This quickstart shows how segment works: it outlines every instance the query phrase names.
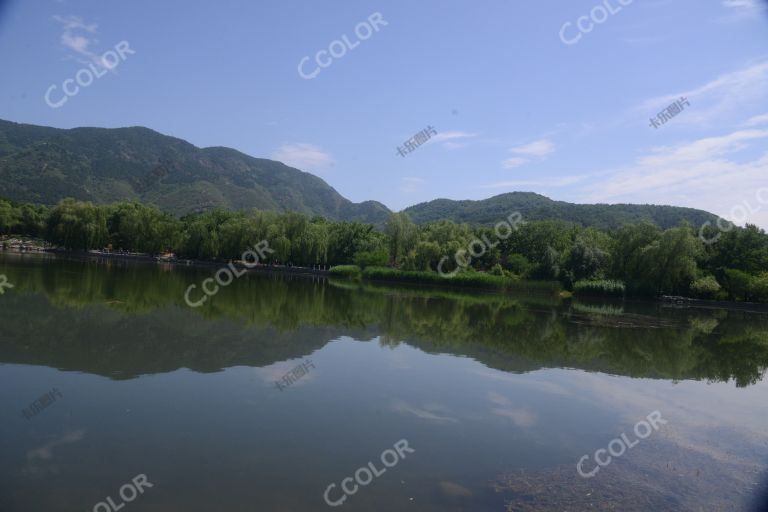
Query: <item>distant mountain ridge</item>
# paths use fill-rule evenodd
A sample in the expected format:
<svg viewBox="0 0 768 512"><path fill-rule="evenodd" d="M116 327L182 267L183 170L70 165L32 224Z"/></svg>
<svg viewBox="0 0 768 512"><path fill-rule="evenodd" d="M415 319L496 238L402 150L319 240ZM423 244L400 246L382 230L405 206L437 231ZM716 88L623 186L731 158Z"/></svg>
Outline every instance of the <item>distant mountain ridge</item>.
<svg viewBox="0 0 768 512"><path fill-rule="evenodd" d="M294 211L341 220L355 220L377 224L383 223L390 212L383 204L373 201L354 203L345 198L319 177L271 160L254 158L233 149L221 147L199 148L183 140L164 135L144 127L60 129L0 121L0 197L51 205L66 197L103 203L125 200L137 200L158 205L162 209L179 215L218 207L236 210L251 208L282 211Z"/></svg>
<svg viewBox="0 0 768 512"><path fill-rule="evenodd" d="M446 218L459 223L483 224L490 225L504 220L511 212L519 212L525 220L539 220L543 219L569 221L582 226L603 229L613 229L625 224L646 221L653 223L665 229L676 226L685 220L697 227L708 221L714 223L719 217L706 211L683 207L650 205L624 204L576 204L550 199L542 195L530 192L510 192L482 200L459 200L439 199L418 204L404 209L415 223L425 223Z"/></svg>
<svg viewBox="0 0 768 512"><path fill-rule="evenodd" d="M227 147L199 148L181 139L161 134L145 127L59 129L0 120L0 198L51 205L66 197L98 203L133 200L154 204L166 211L179 215L216 208L238 210L252 208L280 211L294 211L333 219L383 225L391 211L377 200L355 203L345 198L321 178L273 160L256 158ZM444 219L479 224L495 224L517 210L528 220L555 219L605 229L647 220L667 229L685 220L695 225L716 221L717 216L701 210L669 206L639 205L586 205L555 201L533 192L512 192L477 201L439 199L411 206L405 210L417 224Z"/></svg>

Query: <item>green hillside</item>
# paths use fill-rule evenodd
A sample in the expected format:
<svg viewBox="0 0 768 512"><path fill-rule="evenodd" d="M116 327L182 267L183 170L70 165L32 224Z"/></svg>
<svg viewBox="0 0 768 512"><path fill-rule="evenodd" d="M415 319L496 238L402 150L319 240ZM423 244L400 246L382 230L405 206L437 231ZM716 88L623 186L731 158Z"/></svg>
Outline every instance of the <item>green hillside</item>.
<svg viewBox="0 0 768 512"><path fill-rule="evenodd" d="M136 200L157 205L163 210L176 214L204 211L217 207L233 210L252 208L281 211L294 211L341 220L354 220L379 224L385 221L390 211L380 203L372 201L356 204L346 199L319 177L271 160L254 158L232 149L219 147L201 149L185 141L141 127L111 129L95 128L60 129L0 121L0 196L19 201L53 205L66 196L102 204L122 200Z"/></svg>
<svg viewBox="0 0 768 512"><path fill-rule="evenodd" d="M718 216L698 209L669 206L623 204L608 205L604 204L587 205L555 201L539 194L528 192L512 192L477 201L467 200L458 201L445 199L439 199L411 206L405 210L415 223L426 223L442 219L449 219L459 223L481 224L490 225L505 219L511 212L520 212L525 220L560 220L572 222L582 226L603 229L612 229L627 224L632 224L647 220L665 229L679 225L683 221L687 221L695 226L699 226L708 221L714 222Z"/></svg>
<svg viewBox="0 0 768 512"><path fill-rule="evenodd" d="M319 177L272 160L255 158L226 147L199 148L183 140L140 127L110 129L98 128L57 129L0 120L0 196L16 201L52 205L67 197L104 204L125 200L135 200L156 205L163 210L178 215L220 208L238 210L254 208L277 211L293 211L340 220L364 222L380 226L384 224L390 212L384 204L374 201L352 203ZM458 223L495 224L517 210L528 220L548 219L570 221L580 225L606 229L647 220L663 228L674 227L685 219L696 227L717 217L701 210L669 206L639 205L586 205L555 201L538 194L527 192L513 192L478 201L439 199L409 207L405 210L416 223L421 224L448 218Z"/></svg>

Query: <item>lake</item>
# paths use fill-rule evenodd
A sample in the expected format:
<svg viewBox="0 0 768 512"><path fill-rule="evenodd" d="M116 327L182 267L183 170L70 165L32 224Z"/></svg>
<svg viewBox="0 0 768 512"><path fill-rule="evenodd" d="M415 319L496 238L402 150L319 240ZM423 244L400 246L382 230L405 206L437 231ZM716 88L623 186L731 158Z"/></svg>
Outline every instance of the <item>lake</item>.
<svg viewBox="0 0 768 512"><path fill-rule="evenodd" d="M498 511L591 510L654 511L747 510L768 479L768 314L754 312L676 308L648 303L603 303L358 283L324 278L250 272L218 290L200 307L188 307L183 295L191 284L199 285L218 270L118 261L81 261L35 255L0 254L0 272L13 286L0 295L0 509L4 512L65 511L385 511Z"/></svg>

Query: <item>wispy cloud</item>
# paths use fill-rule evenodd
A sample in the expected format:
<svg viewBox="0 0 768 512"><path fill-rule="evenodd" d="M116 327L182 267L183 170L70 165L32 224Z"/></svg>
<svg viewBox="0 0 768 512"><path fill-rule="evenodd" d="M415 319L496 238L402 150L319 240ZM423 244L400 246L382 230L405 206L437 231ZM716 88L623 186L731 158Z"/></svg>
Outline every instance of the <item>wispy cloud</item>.
<svg viewBox="0 0 768 512"><path fill-rule="evenodd" d="M271 158L292 167L305 171L318 172L334 165L335 161L330 153L326 152L319 146L307 143L290 143L288 144L283 144L272 153Z"/></svg>
<svg viewBox="0 0 768 512"><path fill-rule="evenodd" d="M555 145L550 139L540 139L529 143L511 148L509 151L516 155L506 159L501 162L502 168L509 169L519 167L528 163L534 158L542 159L555 151Z"/></svg>
<svg viewBox="0 0 768 512"><path fill-rule="evenodd" d="M514 157L506 159L502 162L502 167L506 169L516 168L525 164L530 160L520 157Z"/></svg>
<svg viewBox="0 0 768 512"><path fill-rule="evenodd" d="M427 404L424 408L420 408L401 400L391 402L391 410L398 413L413 416L419 419L430 421L437 423L456 423L459 421L457 418L446 415L446 409L436 404Z"/></svg>
<svg viewBox="0 0 768 512"><path fill-rule="evenodd" d="M105 68L109 69L110 66L105 65L101 55L96 54L92 49L99 42L95 37L98 27L95 23L86 23L82 17L73 15L63 16L56 15L52 18L62 25L62 34L60 39L61 43L65 48L74 53L75 58L84 63L93 63Z"/></svg>
<svg viewBox="0 0 768 512"><path fill-rule="evenodd" d="M768 124L768 113L764 114L758 115L751 118L745 122L743 126L748 127L752 127L761 125Z"/></svg>
<svg viewBox="0 0 768 512"><path fill-rule="evenodd" d="M80 442L85 438L85 430L76 430L70 431L41 446L29 450L26 454L27 462L20 472L26 476L38 476L49 473L60 473L61 467L54 461L54 449L64 445Z"/></svg>
<svg viewBox="0 0 768 512"><path fill-rule="evenodd" d="M651 117L681 97L688 98L693 107L686 109L686 114L675 118L675 123L693 124L698 125L731 116L742 115L742 111L759 103L768 96L768 60L749 65L744 68L724 74L698 87L691 89L655 97L646 100L633 109Z"/></svg>
<svg viewBox="0 0 768 512"><path fill-rule="evenodd" d="M575 175L571 176L566 176L554 177L538 180L516 180L497 182L484 185L480 185L476 188L490 189L505 188L534 187L563 187L573 185L587 179L590 175Z"/></svg>
<svg viewBox="0 0 768 512"><path fill-rule="evenodd" d="M765 141L768 137L768 129L745 129L719 136L704 138L675 145L653 148L635 160L633 164L615 173L609 178L587 187L585 200L589 202L640 202L682 205L705 209L739 223L744 221L731 216L734 207L747 201L757 208L756 191L766 187L766 177L768 173L768 153L765 149ZM763 205L746 221L768 227L768 205Z"/></svg>
<svg viewBox="0 0 768 512"><path fill-rule="evenodd" d="M478 134L469 132L457 131L449 131L445 132L440 132L429 140L436 143L442 143L442 146L447 149L458 149L466 146L470 139L477 137Z"/></svg>
<svg viewBox="0 0 768 512"><path fill-rule="evenodd" d="M492 407L491 412L496 415L508 418L517 426L523 428L529 428L533 426L537 423L537 415L534 413L524 408L514 407L511 401L505 397L495 392L489 392L487 397L489 401L498 407Z"/></svg>
<svg viewBox="0 0 768 512"><path fill-rule="evenodd" d="M556 146L548 139L542 139L530 143L512 148L510 151L516 154L539 157L544 157L554 152Z"/></svg>
<svg viewBox="0 0 768 512"><path fill-rule="evenodd" d="M721 19L723 21L738 21L746 18L750 18L758 15L762 13L766 10L766 4L761 0L722 0L722 5L727 11L727 16Z"/></svg>

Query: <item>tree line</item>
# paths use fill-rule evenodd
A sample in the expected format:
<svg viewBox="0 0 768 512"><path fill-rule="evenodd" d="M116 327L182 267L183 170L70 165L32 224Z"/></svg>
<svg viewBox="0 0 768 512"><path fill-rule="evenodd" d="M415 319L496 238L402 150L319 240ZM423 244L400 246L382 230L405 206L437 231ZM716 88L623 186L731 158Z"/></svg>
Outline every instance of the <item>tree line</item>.
<svg viewBox="0 0 768 512"><path fill-rule="evenodd" d="M176 217L151 206L135 202L120 202L104 206L66 198L53 207L0 201L0 234L36 237L68 250L113 249L155 254L171 252L182 258L213 260L236 260L247 249L265 239L273 251L265 263L305 266L354 264L362 267L387 266L406 271L447 271L476 272L538 280L557 280L569 291L580 281L624 282L628 294L635 296L675 294L714 299L768 301L768 235L754 224L718 233L715 227L698 228L685 223L665 231L650 223L627 224L613 230L600 230L563 221L546 220L523 222L502 238L494 227L454 223L446 220L417 225L403 212L392 214L383 230L357 222L339 222L292 212L214 210ZM455 255L461 251L465 260L460 266ZM477 248L477 241L485 241L482 251Z"/></svg>

